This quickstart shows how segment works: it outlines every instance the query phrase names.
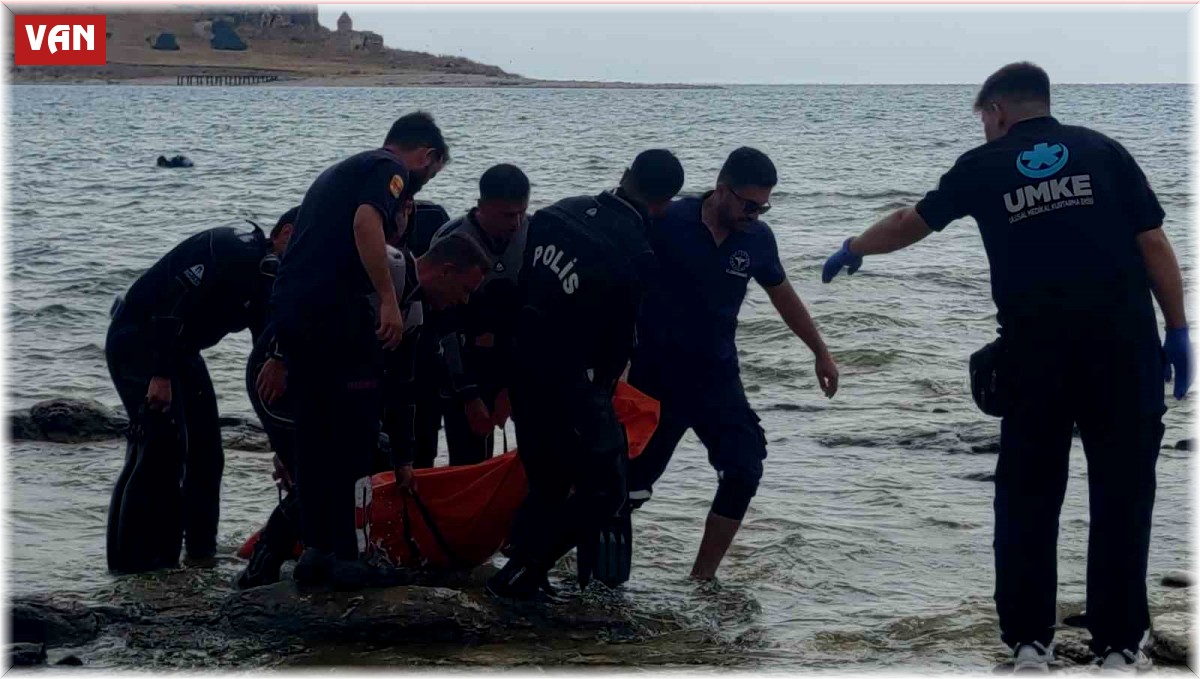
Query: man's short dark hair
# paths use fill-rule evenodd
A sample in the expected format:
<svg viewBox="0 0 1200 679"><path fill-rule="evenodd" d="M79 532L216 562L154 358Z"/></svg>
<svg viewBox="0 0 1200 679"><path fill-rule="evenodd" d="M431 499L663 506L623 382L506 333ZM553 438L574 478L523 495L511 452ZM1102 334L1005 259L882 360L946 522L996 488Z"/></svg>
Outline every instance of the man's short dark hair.
<svg viewBox="0 0 1200 679"><path fill-rule="evenodd" d="M991 103L1000 100L1016 103L1041 103L1050 106L1050 83L1048 75L1045 70L1030 62L1018 62L1004 66L986 79L977 96L974 105L976 111L981 110Z"/></svg>
<svg viewBox="0 0 1200 679"><path fill-rule="evenodd" d="M269 234L269 239L276 239L285 225L294 225L297 218L300 206L295 206L287 211L279 218Z"/></svg>
<svg viewBox="0 0 1200 679"><path fill-rule="evenodd" d="M643 199L654 202L668 200L678 194L684 183L684 169L677 157L671 151L664 149L650 149L637 154L626 175L625 181L629 183L629 188L637 193Z"/></svg>
<svg viewBox="0 0 1200 679"><path fill-rule="evenodd" d="M447 145L440 130L436 124L431 114L423 111L417 111L398 118L391 127L385 139L385 145L393 145L405 150L409 150L425 147L433 149L443 161L449 162L450 158Z"/></svg>
<svg viewBox="0 0 1200 679"><path fill-rule="evenodd" d="M423 257L428 259L436 265L451 264L457 271L467 271L476 268L486 272L491 266L491 260L476 241L457 232L453 232L442 238L435 240Z"/></svg>
<svg viewBox="0 0 1200 679"><path fill-rule="evenodd" d="M720 170L717 181L735 189L748 186L767 187L774 187L778 181L777 172L773 163L765 153L750 147L740 147L730 154Z"/></svg>
<svg viewBox="0 0 1200 679"><path fill-rule="evenodd" d="M528 200L530 193L530 183L525 173L513 164L498 164L485 171L479 181L480 200L523 201Z"/></svg>

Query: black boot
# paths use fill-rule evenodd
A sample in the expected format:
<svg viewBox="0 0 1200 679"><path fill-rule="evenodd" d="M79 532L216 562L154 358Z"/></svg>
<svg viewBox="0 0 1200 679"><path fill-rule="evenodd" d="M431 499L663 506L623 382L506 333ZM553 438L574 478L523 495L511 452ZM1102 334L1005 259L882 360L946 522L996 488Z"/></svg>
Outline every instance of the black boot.
<svg viewBox="0 0 1200 679"><path fill-rule="evenodd" d="M547 589L552 593L545 571L529 563L516 559L510 559L504 567L487 581L484 589L489 595L502 599L521 601L531 601L542 602L547 600Z"/></svg>
<svg viewBox="0 0 1200 679"><path fill-rule="evenodd" d="M330 582L333 569L334 556L332 552L325 552L312 548L306 548L301 555L293 572L293 578L298 585L311 586L326 584Z"/></svg>
<svg viewBox="0 0 1200 679"><path fill-rule="evenodd" d="M267 545L267 541L260 539L255 545L247 566L241 572L236 581L237 589L246 589L273 584L279 581L281 566L286 559L281 557Z"/></svg>

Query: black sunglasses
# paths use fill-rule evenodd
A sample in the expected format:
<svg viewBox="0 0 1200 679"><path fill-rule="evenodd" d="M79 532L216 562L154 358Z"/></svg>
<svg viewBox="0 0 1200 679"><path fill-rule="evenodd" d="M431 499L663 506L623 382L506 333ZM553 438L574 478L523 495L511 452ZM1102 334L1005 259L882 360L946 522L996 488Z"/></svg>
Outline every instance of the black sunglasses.
<svg viewBox="0 0 1200 679"><path fill-rule="evenodd" d="M755 214L762 215L768 212L771 208L770 202L760 203L747 199L740 195L733 189L729 186L729 191L737 198L743 202L743 210L745 214L750 215Z"/></svg>

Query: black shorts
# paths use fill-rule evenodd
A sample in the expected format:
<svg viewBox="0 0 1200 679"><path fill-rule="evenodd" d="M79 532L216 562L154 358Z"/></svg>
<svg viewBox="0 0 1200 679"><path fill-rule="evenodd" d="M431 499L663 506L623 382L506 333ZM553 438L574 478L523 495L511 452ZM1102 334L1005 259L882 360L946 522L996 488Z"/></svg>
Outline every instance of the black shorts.
<svg viewBox="0 0 1200 679"><path fill-rule="evenodd" d="M630 462L629 483L630 498L636 502L649 499L653 485L662 476L679 442L688 429L693 429L706 448L710 464L718 473L719 479L733 481L753 487L757 485L763 474L763 462L767 455L765 434L758 416L749 404L739 377L735 375L688 389L663 389L659 380L652 379L637 369L636 361L629 380L631 385L659 400L661 405L659 424L643 453Z"/></svg>

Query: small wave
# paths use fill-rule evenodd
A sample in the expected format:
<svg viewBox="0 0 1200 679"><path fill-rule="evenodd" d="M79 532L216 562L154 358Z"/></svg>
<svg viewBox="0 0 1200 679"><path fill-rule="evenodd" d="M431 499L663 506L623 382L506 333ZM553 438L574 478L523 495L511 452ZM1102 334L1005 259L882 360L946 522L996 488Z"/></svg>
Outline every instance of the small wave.
<svg viewBox="0 0 1200 679"><path fill-rule="evenodd" d="M992 472L976 472L960 475L958 478L965 480L991 483L995 481L995 474Z"/></svg>
<svg viewBox="0 0 1200 679"><path fill-rule="evenodd" d="M838 352L837 357L839 363L846 366L865 367L879 367L887 365L896 361L900 355L900 351L890 350L858 349L851 349Z"/></svg>
<svg viewBox="0 0 1200 679"><path fill-rule="evenodd" d="M960 384L929 378L920 378L914 381L914 384L927 394L938 396L955 395L961 393L962 389Z"/></svg>
<svg viewBox="0 0 1200 679"><path fill-rule="evenodd" d="M821 313L821 325L840 328L867 329L886 328L911 328L918 327L918 323L889 315L864 311L833 311Z"/></svg>
<svg viewBox="0 0 1200 679"><path fill-rule="evenodd" d="M761 408L763 412L791 412L812 413L824 411L826 407L808 404L788 403L773 403Z"/></svg>
<svg viewBox="0 0 1200 679"><path fill-rule="evenodd" d="M56 303L32 309L15 308L11 312L11 317L14 321L29 319L46 321L79 320L91 317L90 312L70 307L60 303Z"/></svg>
<svg viewBox="0 0 1200 679"><path fill-rule="evenodd" d="M910 191L900 190L866 191L848 191L835 190L831 191L798 192L777 191L772 194L774 198L842 198L862 200L878 200L907 201L911 202L899 202L897 206L907 206L913 201L922 198L924 194Z"/></svg>

